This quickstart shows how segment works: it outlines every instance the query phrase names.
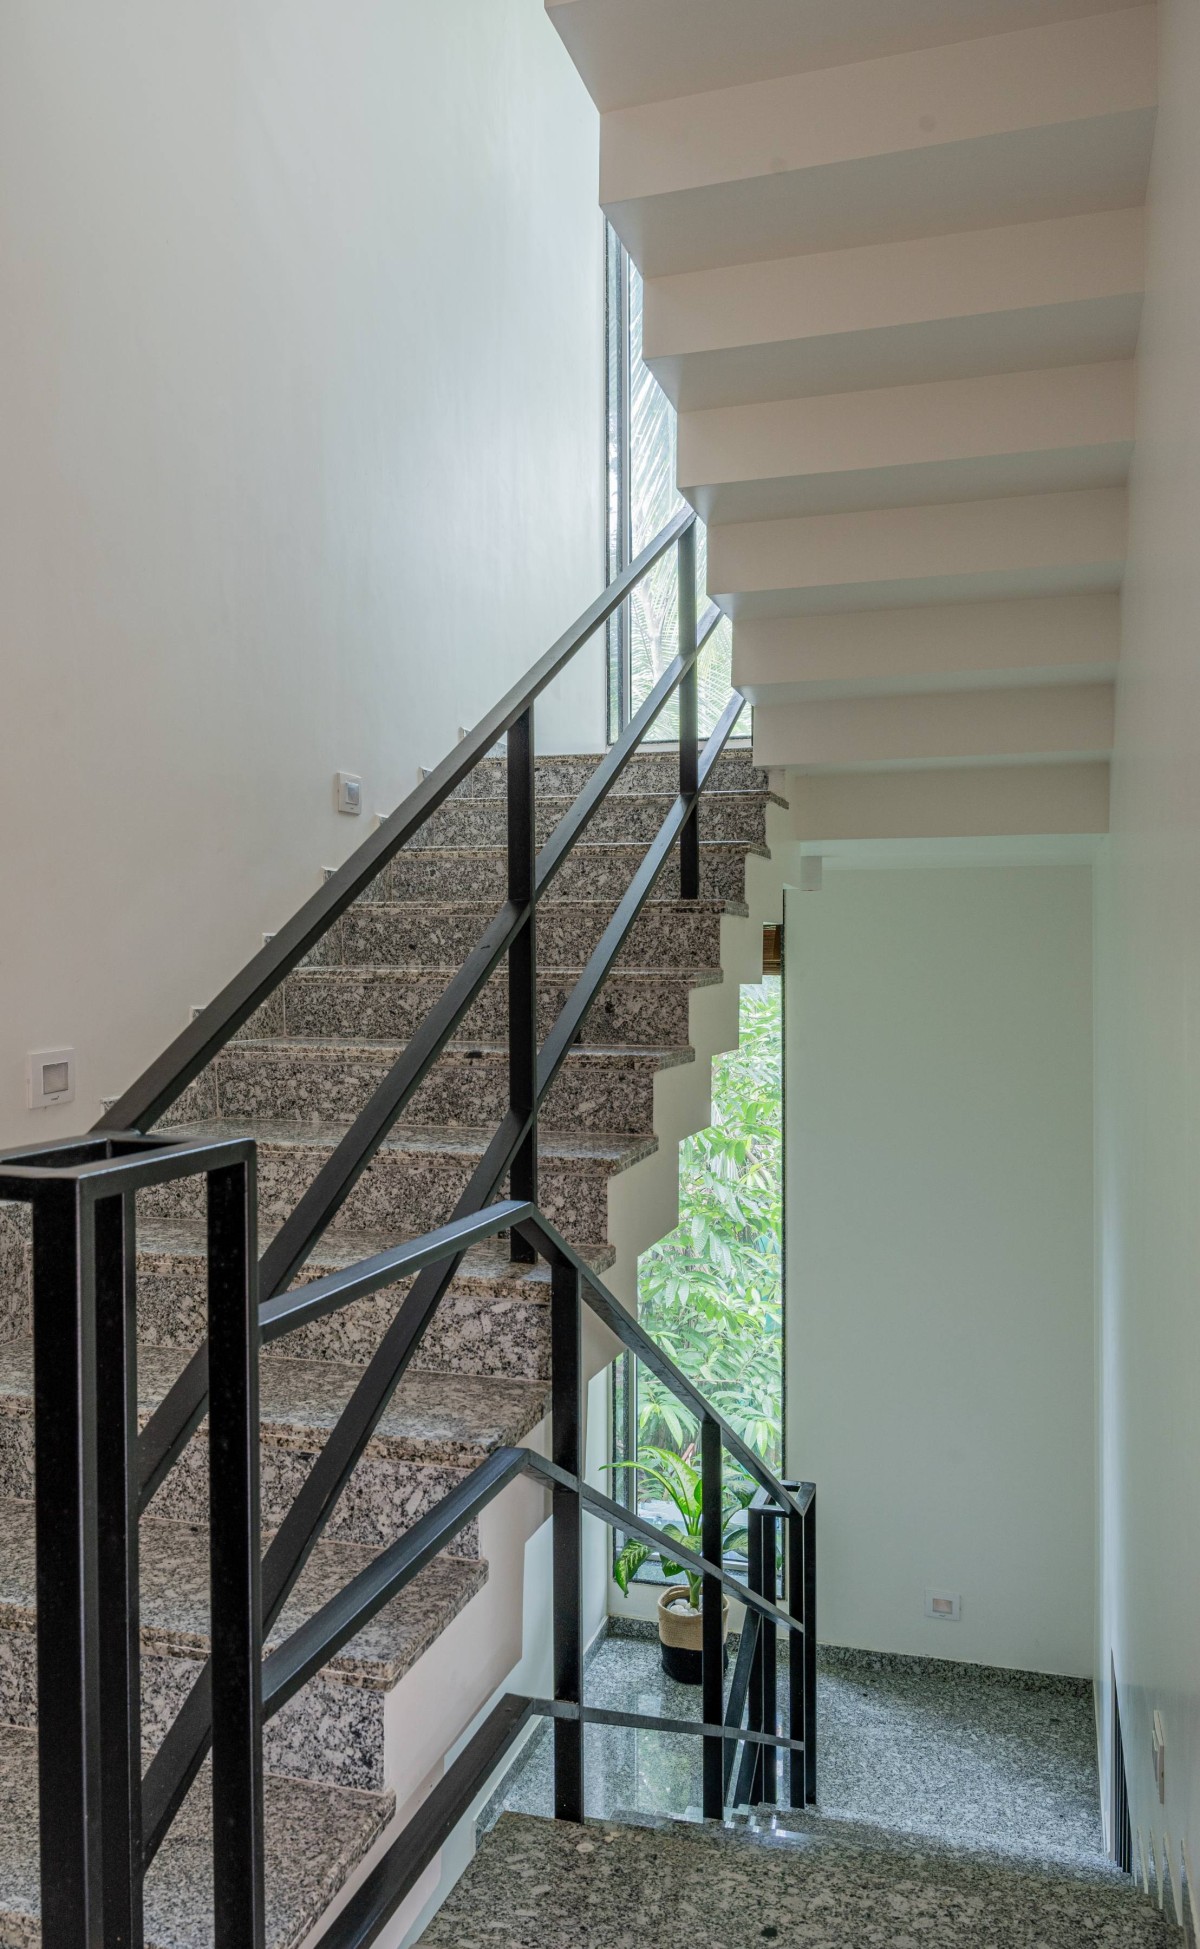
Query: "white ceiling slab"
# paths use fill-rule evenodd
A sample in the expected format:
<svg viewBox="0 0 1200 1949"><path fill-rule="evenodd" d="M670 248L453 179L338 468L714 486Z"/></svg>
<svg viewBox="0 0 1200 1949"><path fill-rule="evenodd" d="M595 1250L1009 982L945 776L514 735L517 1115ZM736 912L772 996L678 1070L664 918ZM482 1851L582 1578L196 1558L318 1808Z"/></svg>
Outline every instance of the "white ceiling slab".
<svg viewBox="0 0 1200 1949"><path fill-rule="evenodd" d="M709 592L734 619L1021 596L1065 594L1118 589L1123 571L1127 505L1121 488L887 509L713 527L708 536Z"/></svg>
<svg viewBox="0 0 1200 1949"><path fill-rule="evenodd" d="M916 769L952 765L1079 761L1095 761L1111 753L1115 696L1111 683L1082 686L980 689L923 695L874 696L772 706L755 712L754 749L758 763L809 773L841 771Z"/></svg>
<svg viewBox="0 0 1200 1949"><path fill-rule="evenodd" d="M606 110L765 79L781 73L829 67L951 41L990 35L1127 8L1140 0L547 0L547 10L596 104Z"/></svg>
<svg viewBox="0 0 1200 1949"><path fill-rule="evenodd" d="M644 296L643 353L650 367L679 411L1005 372L1129 358L1136 347L1144 286L1144 211L1133 208L726 267L647 281Z"/></svg>
<svg viewBox="0 0 1200 1949"><path fill-rule="evenodd" d="M769 520L778 517L1121 485L1127 477L1134 432L1134 368L1128 360L1042 372L1023 372L715 409L684 415L679 422L678 476L681 491L709 523Z"/></svg>
<svg viewBox="0 0 1200 1949"><path fill-rule="evenodd" d="M655 277L753 261L1130 206L1143 201L1158 85L1153 10L1141 9L734 88L693 100L613 112L602 121L601 201L645 277Z"/></svg>
<svg viewBox="0 0 1200 1949"><path fill-rule="evenodd" d="M873 842L899 848L913 843L1044 835L1104 835L1109 829L1109 764L1098 761L1087 763L980 766L857 774L789 775L786 788L796 833L805 852L837 851Z"/></svg>
<svg viewBox="0 0 1200 1949"><path fill-rule="evenodd" d="M755 707L866 695L925 694L941 690L1111 681L1116 673L1120 634L1119 598L1113 593L847 612L776 619L746 619L736 628L733 655L733 681Z"/></svg>

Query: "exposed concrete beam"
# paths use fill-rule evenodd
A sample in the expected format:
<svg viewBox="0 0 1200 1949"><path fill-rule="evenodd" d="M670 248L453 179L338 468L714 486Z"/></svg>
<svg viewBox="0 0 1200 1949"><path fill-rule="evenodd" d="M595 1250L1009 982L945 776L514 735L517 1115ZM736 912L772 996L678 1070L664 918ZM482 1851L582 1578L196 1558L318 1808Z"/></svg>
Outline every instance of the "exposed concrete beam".
<svg viewBox="0 0 1200 1949"><path fill-rule="evenodd" d="M797 837L807 845L868 840L943 839L1041 834L1103 834L1108 831L1109 767L1107 763L1015 766L795 777L787 785Z"/></svg>
<svg viewBox="0 0 1200 1949"><path fill-rule="evenodd" d="M1013 496L992 500L812 516L714 527L708 535L708 586L733 617L783 615L1037 594L1060 594L1119 588L1125 552L1126 506L1124 490L1112 488L1056 495Z"/></svg>
<svg viewBox="0 0 1200 1949"><path fill-rule="evenodd" d="M608 215L646 277L714 266L1134 205L1144 200L1157 90L1156 9L1145 7L735 87L604 115L600 193Z"/></svg>
<svg viewBox="0 0 1200 1949"><path fill-rule="evenodd" d="M1144 211L1125 209L721 268L646 281L642 347L648 364L679 411L995 373L1128 358L1135 350L1144 290Z"/></svg>
<svg viewBox="0 0 1200 1949"><path fill-rule="evenodd" d="M1114 698L1111 684L860 697L771 707L755 712L754 743L757 762L807 772L849 771L1058 760L1094 760L1107 756L1112 749Z"/></svg>
<svg viewBox="0 0 1200 1949"><path fill-rule="evenodd" d="M685 413L678 423L678 474L680 489L708 522L746 521L809 514L1122 485L1127 476L1134 435L1134 368L1131 360L1041 372L1012 373Z"/></svg>
<svg viewBox="0 0 1200 1949"><path fill-rule="evenodd" d="M737 624L733 649L733 681L755 706L810 702L860 695L926 694L942 690L1112 681L1116 671L1120 633L1119 597L1111 593L847 612L776 619L748 619Z"/></svg>
<svg viewBox="0 0 1200 1949"><path fill-rule="evenodd" d="M839 65L949 41L994 34L1139 5L1141 0L903 0L738 0L735 6L728 0L546 0L547 8L596 104L604 110L769 78L777 74Z"/></svg>

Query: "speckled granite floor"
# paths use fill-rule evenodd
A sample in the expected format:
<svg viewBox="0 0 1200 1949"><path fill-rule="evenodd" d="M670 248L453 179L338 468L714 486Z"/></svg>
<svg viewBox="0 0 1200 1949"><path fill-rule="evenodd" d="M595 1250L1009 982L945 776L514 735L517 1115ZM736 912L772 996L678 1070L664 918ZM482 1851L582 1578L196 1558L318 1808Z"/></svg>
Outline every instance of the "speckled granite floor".
<svg viewBox="0 0 1200 1949"><path fill-rule="evenodd" d="M1179 1940L1175 1929L1115 1871L1105 1880L961 1851L954 1855L913 1842L887 1847L822 1836L775 1835L680 1824L652 1828L590 1823L585 1828L507 1813L487 1836L468 1871L421 1938L422 1949L641 1949L650 1939L697 1949L758 1949L767 1942L794 1949L1012 1949L1163 1949Z"/></svg>
<svg viewBox="0 0 1200 1949"><path fill-rule="evenodd" d="M819 1684L819 1811L758 1811L723 1828L679 1825L678 1816L697 1815L700 1790L700 1741L683 1735L588 1727L588 1832L523 1817L550 1812L551 1757L548 1731L535 1736L486 1812L483 1825L499 1821L455 1895L421 1940L430 1949L454 1947L622 1949L645 1941L654 1916L668 1920L670 1938L694 1949L736 1949L768 1941L819 1949L945 1949L965 1943L989 1949L1139 1949L1179 1942L1178 1933L1103 1855L1090 1688L1080 1681L995 1672L938 1661L881 1660L823 1652ZM587 1669L590 1703L696 1718L698 1693L663 1678L654 1642L612 1637L599 1646ZM485 1933L473 1933L479 1912L490 1917Z"/></svg>
<svg viewBox="0 0 1200 1949"><path fill-rule="evenodd" d="M1091 1692L1078 1681L999 1673L944 1662L844 1660L823 1652L818 1694L819 1792L821 1814L903 1832L1074 1859L1096 1855L1102 1848ZM680 1815L697 1808L701 1797L701 1743L690 1736L591 1726L587 1731L588 1813L602 1819L623 1810ZM656 1643L613 1636L600 1645L588 1668L588 1703L693 1719L698 1717L698 1691L663 1677ZM534 1737L488 1812L548 1813L551 1806L551 1745L547 1728ZM780 1665L780 1699L786 1698L786 1666Z"/></svg>

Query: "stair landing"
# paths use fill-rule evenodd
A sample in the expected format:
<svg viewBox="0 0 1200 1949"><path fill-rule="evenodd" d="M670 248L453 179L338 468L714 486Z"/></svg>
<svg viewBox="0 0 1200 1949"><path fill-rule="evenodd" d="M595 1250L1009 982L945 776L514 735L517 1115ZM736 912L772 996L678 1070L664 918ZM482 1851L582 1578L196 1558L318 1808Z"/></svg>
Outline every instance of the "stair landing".
<svg viewBox="0 0 1200 1949"><path fill-rule="evenodd" d="M1116 1869L1079 1876L1052 1866L933 1846L896 1836L848 1839L843 1828L826 1836L816 1822L803 1834L693 1824L630 1826L590 1822L582 1826L506 1813L483 1841L472 1863L420 1940L421 1949L635 1949L655 1939L692 1949L760 1949L770 1943L808 1949L1036 1949L1164 1949L1179 1942L1178 1931Z"/></svg>

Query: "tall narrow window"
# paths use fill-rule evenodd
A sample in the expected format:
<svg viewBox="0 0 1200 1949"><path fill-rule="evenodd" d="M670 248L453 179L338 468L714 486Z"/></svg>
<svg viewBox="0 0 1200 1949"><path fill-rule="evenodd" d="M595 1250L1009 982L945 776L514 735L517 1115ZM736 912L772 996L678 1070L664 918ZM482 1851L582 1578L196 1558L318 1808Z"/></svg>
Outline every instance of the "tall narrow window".
<svg viewBox="0 0 1200 1949"><path fill-rule="evenodd" d="M677 488L676 413L643 356L643 289L641 277L610 226L607 231L607 289L608 459L607 538L609 579L630 563L684 504ZM609 738L614 739L643 701L678 647L676 567L671 551L638 587L609 627ZM698 682L701 733L710 732L729 700L732 628L723 618L699 659ZM658 720L650 736L665 742L678 738L677 709L672 702ZM697 556L701 611L705 607L706 554L704 525L700 524Z"/></svg>
<svg viewBox="0 0 1200 1949"><path fill-rule="evenodd" d="M782 1468L783 1388L783 1271L782 1062L783 1020L780 929L770 928L764 943L763 983L742 988L738 1047L713 1064L713 1123L680 1146L680 1225L642 1257L639 1264L639 1321L740 1434L773 1468ZM699 1431L673 1395L627 1355L614 1369L614 1459L634 1462L651 1448L687 1453ZM618 1478L626 1505L636 1504L654 1521L666 1516L649 1479L625 1469ZM641 1574L648 1581L659 1575L653 1562Z"/></svg>

